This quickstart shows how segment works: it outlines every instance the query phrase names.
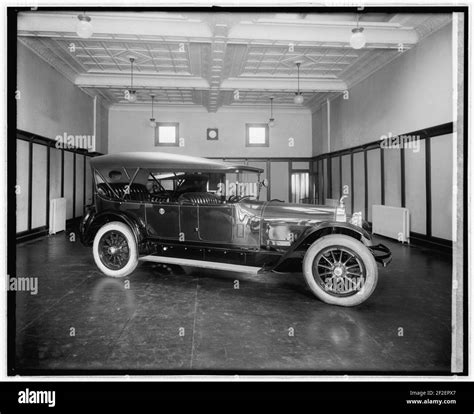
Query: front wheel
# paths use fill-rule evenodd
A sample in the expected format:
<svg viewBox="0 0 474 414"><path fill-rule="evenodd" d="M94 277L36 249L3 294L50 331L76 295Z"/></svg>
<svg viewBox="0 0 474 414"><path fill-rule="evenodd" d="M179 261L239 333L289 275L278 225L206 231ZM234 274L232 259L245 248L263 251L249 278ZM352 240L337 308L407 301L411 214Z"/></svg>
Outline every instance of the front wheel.
<svg viewBox="0 0 474 414"><path fill-rule="evenodd" d="M353 306L361 304L370 297L376 286L378 278L378 269L374 258L368 248L359 241L349 236L336 234L322 237L312 244L306 252L303 262L303 271L306 282L311 291L320 299L327 303L342 306Z"/></svg>
<svg viewBox="0 0 474 414"><path fill-rule="evenodd" d="M134 271L138 263L138 252L136 239L129 226L121 222L109 222L100 228L95 236L93 244L93 254L96 265L105 275L118 278L127 276Z"/></svg>

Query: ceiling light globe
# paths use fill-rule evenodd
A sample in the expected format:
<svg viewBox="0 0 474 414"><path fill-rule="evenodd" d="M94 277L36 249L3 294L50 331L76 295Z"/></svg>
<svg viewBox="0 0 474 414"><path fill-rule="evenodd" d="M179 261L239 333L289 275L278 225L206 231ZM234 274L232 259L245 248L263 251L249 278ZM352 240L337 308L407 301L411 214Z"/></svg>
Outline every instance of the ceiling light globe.
<svg viewBox="0 0 474 414"><path fill-rule="evenodd" d="M275 119L274 118L270 118L269 123L268 121L268 125L271 129L272 128L276 125Z"/></svg>
<svg viewBox="0 0 474 414"><path fill-rule="evenodd" d="M149 124L151 128L156 128L157 124L156 120L154 118L150 118L150 120Z"/></svg>
<svg viewBox="0 0 474 414"><path fill-rule="evenodd" d="M79 37L84 38L89 38L91 37L93 33L93 29L92 24L88 21L84 19L81 20L80 19L76 26L76 32Z"/></svg>
<svg viewBox="0 0 474 414"><path fill-rule="evenodd" d="M364 33L362 28L357 29L356 27L352 32L354 32L353 33L350 39L350 44L353 49L360 49L364 47L366 43L366 37Z"/></svg>
<svg viewBox="0 0 474 414"><path fill-rule="evenodd" d="M294 99L294 103L298 105L302 105L304 101L304 98L302 94L300 93L296 93Z"/></svg>
<svg viewBox="0 0 474 414"><path fill-rule="evenodd" d="M137 100L137 96L135 91L129 91L128 97L128 101L132 103L136 102Z"/></svg>

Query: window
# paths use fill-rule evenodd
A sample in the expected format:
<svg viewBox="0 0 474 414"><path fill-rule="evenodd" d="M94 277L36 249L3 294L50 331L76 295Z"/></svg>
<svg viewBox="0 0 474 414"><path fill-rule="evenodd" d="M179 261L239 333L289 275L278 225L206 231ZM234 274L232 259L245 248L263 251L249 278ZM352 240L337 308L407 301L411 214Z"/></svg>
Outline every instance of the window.
<svg viewBox="0 0 474 414"><path fill-rule="evenodd" d="M246 147L269 147L269 129L267 124L261 123L263 124L246 124Z"/></svg>
<svg viewBox="0 0 474 414"><path fill-rule="evenodd" d="M178 140L179 132L179 123L166 123L158 122L155 131L155 146L178 146L179 144Z"/></svg>
<svg viewBox="0 0 474 414"><path fill-rule="evenodd" d="M291 174L291 202L296 203L309 203L309 172L297 172Z"/></svg>

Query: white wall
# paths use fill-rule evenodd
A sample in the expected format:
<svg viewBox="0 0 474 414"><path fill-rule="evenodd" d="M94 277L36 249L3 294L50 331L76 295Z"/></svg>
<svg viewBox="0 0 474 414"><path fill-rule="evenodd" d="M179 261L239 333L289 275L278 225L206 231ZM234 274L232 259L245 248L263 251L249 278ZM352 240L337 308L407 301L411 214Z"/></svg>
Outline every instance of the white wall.
<svg viewBox="0 0 474 414"><path fill-rule="evenodd" d="M390 132L394 135L405 133L453 121L452 119L452 25L450 24L423 40L415 47L408 51L349 90L349 99L345 99L341 96L330 101L330 152L374 141ZM313 124L313 146L315 155L327 152L327 128L322 128L319 134L320 126ZM325 103L313 117L324 122L326 107Z"/></svg>
<svg viewBox="0 0 474 414"><path fill-rule="evenodd" d="M326 106L323 106L317 111L312 114L312 155L316 155L328 152L327 151L327 117Z"/></svg>
<svg viewBox="0 0 474 414"><path fill-rule="evenodd" d="M21 93L21 97L17 102L17 128L42 136L53 139L57 136L66 133L74 135L93 135L93 99L78 88L71 82L22 44L18 42L17 58L18 66L17 88Z"/></svg>
<svg viewBox="0 0 474 414"><path fill-rule="evenodd" d="M140 106L128 107L111 107L109 111L109 138L108 153L114 153L128 151L162 151L189 155L211 157L310 157L312 153L311 126L311 113L305 109L291 110L274 110L274 116L277 122L276 126L270 129L270 148L246 148L245 143L246 134L245 123L261 123L268 122L269 110L220 109L217 113L209 113L203 109L158 108L154 115L158 122L178 122L180 135L185 141L185 147L154 147L154 130L149 126L150 108ZM206 138L206 128L219 128L219 141L208 141ZM289 147L289 138L294 138L294 147Z"/></svg>
<svg viewBox="0 0 474 414"><path fill-rule="evenodd" d="M108 108L106 107L101 99L97 97L96 102L95 108L96 114L95 122L96 122L95 128L96 144L96 151L102 153L107 153L108 147Z"/></svg>

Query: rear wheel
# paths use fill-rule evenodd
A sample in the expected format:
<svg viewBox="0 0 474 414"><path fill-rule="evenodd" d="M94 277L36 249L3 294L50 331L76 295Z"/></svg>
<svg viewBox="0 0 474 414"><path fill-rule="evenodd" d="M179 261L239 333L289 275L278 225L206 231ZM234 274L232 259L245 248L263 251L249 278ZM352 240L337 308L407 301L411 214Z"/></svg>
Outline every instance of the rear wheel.
<svg viewBox="0 0 474 414"><path fill-rule="evenodd" d="M359 241L349 236L336 234L322 237L312 244L306 253L303 262L303 272L307 285L318 298L327 303L342 306L354 306L360 304L370 297L376 286L378 278L378 269L374 258L368 248Z"/></svg>
<svg viewBox="0 0 474 414"><path fill-rule="evenodd" d="M94 238L93 247L93 253L95 262L97 266L105 275L118 278L126 276L134 271L138 263L138 252L136 239L129 226L121 222L110 222L101 227Z"/></svg>

